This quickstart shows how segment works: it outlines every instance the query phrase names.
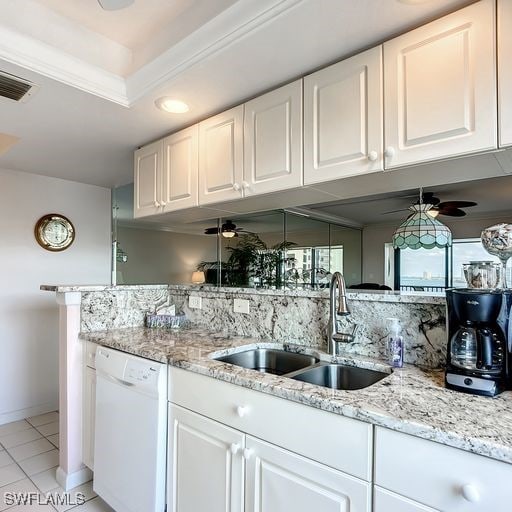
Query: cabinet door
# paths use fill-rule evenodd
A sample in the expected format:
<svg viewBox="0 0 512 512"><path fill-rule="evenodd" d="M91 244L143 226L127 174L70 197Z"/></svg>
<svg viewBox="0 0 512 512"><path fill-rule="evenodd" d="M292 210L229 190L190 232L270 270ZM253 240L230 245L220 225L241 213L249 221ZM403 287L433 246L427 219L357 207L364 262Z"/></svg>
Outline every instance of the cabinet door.
<svg viewBox="0 0 512 512"><path fill-rule="evenodd" d="M163 140L163 154L162 189L161 202L164 212L174 211L179 209L198 206L198 147L199 129L196 125L171 135Z"/></svg>
<svg viewBox="0 0 512 512"><path fill-rule="evenodd" d="M509 0L498 0L498 63L499 69L498 73L499 87L499 92L500 146L504 147L512 145L512 68L511 64L512 54L512 2Z"/></svg>
<svg viewBox="0 0 512 512"><path fill-rule="evenodd" d="M94 436L95 414L96 386L96 372L93 368L85 367L83 397L83 417L82 452L83 463L91 469L94 470Z"/></svg>
<svg viewBox="0 0 512 512"><path fill-rule="evenodd" d="M243 176L243 104L206 120L199 124L199 201L200 205L241 198L243 194L242 186Z"/></svg>
<svg viewBox="0 0 512 512"><path fill-rule="evenodd" d="M280 448L247 436L244 457L246 461L246 505L245 512L281 512L285 511L302 512L369 512L371 492L370 484Z"/></svg>
<svg viewBox="0 0 512 512"><path fill-rule="evenodd" d="M242 454L244 446L244 435L239 432L214 421L171 404L169 408L168 491L168 508L173 512L196 512L200 511L217 512L242 512L244 491Z"/></svg>
<svg viewBox="0 0 512 512"><path fill-rule="evenodd" d="M497 146L496 78L495 67L495 23L494 0L483 0L461 10L405 34L384 44L385 152L385 168L388 169L405 165L493 149Z"/></svg>
<svg viewBox="0 0 512 512"><path fill-rule="evenodd" d="M388 491L375 486L374 489L374 503L373 512L437 512L436 510Z"/></svg>
<svg viewBox="0 0 512 512"><path fill-rule="evenodd" d="M379 46L305 77L304 82L304 181L307 185L368 172L383 170L382 142L383 136L382 63L382 47Z"/></svg>
<svg viewBox="0 0 512 512"><path fill-rule="evenodd" d="M160 205L161 181L163 149L162 141L158 141L135 151L134 159L134 218L153 215L161 211Z"/></svg>
<svg viewBox="0 0 512 512"><path fill-rule="evenodd" d="M302 157L302 80L299 80L245 103L244 122L244 179L243 184L245 196L273 192L302 186L303 182Z"/></svg>

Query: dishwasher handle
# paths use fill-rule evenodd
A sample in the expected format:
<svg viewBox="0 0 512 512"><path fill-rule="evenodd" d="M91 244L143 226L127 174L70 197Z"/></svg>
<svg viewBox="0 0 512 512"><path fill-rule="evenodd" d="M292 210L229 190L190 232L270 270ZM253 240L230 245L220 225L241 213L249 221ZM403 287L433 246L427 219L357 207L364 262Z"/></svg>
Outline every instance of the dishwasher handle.
<svg viewBox="0 0 512 512"><path fill-rule="evenodd" d="M104 376L113 382L127 387L131 387L135 386L135 384L119 378L107 373L103 373Z"/></svg>

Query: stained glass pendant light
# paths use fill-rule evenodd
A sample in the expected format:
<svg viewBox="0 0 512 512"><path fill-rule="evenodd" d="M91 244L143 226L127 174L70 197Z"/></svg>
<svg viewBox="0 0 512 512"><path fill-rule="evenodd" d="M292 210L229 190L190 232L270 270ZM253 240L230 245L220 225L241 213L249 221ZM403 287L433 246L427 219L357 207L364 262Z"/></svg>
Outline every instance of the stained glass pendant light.
<svg viewBox="0 0 512 512"><path fill-rule="evenodd" d="M410 209L413 213L398 227L393 236L393 247L400 249L418 249L423 248L427 249L448 247L452 245L452 235L450 229L436 218L428 213L433 206L422 202L422 192L420 189L420 202L411 206Z"/></svg>

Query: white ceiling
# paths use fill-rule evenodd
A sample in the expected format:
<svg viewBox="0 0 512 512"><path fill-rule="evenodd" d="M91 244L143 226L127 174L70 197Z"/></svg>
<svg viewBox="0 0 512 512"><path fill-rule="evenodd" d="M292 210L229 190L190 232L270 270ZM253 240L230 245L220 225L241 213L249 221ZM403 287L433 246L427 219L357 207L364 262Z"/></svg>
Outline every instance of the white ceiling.
<svg viewBox="0 0 512 512"><path fill-rule="evenodd" d="M102 11L95 0L0 0L0 68L40 84L40 90L24 105L0 97L0 132L18 137L20 141L0 157L0 167L51 176L108 187L132 182L132 151L137 147L318 68L466 4L469 0L434 0L414 6L391 0L137 0L132 8L108 13ZM190 113L171 116L154 108L154 100L163 95L170 95L190 103Z"/></svg>

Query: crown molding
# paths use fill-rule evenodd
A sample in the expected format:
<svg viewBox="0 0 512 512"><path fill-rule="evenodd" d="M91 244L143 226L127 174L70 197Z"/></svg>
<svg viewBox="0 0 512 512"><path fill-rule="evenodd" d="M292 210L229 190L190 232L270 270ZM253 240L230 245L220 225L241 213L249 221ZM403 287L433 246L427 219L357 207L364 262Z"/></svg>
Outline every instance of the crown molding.
<svg viewBox="0 0 512 512"><path fill-rule="evenodd" d="M262 27L287 11L300 4L304 0L260 0L256 3L240 2L235 4L218 16L214 18L196 31L128 77L127 82L128 95L131 103L135 102L148 94L156 88L174 80L183 72L227 48L252 32Z"/></svg>
<svg viewBox="0 0 512 512"><path fill-rule="evenodd" d="M158 87L177 78L183 72L227 48L253 31L262 27L304 0L261 0L257 2L238 2L131 75L125 78L83 61L57 48L0 24L0 58L6 61L120 105L128 107Z"/></svg>
<svg viewBox="0 0 512 512"><path fill-rule="evenodd" d="M126 81L121 77L85 62L42 42L0 25L0 58L6 61L79 89L124 106L130 106L126 93Z"/></svg>

